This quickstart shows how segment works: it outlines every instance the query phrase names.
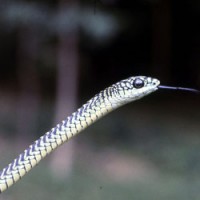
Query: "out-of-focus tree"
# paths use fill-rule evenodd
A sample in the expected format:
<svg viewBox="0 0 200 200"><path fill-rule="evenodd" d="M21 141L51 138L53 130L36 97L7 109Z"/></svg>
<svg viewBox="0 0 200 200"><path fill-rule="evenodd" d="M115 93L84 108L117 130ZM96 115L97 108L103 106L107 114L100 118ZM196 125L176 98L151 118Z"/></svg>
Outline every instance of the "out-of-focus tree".
<svg viewBox="0 0 200 200"><path fill-rule="evenodd" d="M171 9L170 0L162 0L164 1L160 1L154 2L152 10L153 14L152 21L152 37L153 35L152 42L152 53L153 69L155 73L160 75L160 79L163 80L169 81L171 70L170 72L171 60L171 42L172 44L171 37L171 28L172 30L171 23L172 12Z"/></svg>
<svg viewBox="0 0 200 200"><path fill-rule="evenodd" d="M74 24L70 30L66 27L66 29L63 27L61 31L58 34L57 60L57 87L55 120L56 122L60 121L65 118L73 112L77 106L78 83L79 65L79 52L78 48L79 44L78 45L79 38L78 25L76 21L77 17L75 13L78 8L78 1L72 1L66 0L60 2L59 9L59 15L61 18L65 16L65 13L71 13L70 23ZM56 175L61 178L65 178L69 173L71 171L74 157L74 152L75 140L69 141L67 145L64 145L55 152L51 158L51 161L50 165L54 175ZM62 25L67 27L67 23Z"/></svg>
<svg viewBox="0 0 200 200"><path fill-rule="evenodd" d="M40 88L39 84L39 77L37 67L37 62L38 54L37 54L39 47L39 41L40 41L36 35L35 30L28 27L20 27L18 30L17 54L18 68L17 72L19 87L19 93L17 101L17 113L16 124L17 128L16 141L17 146L21 146L21 144L26 143L29 139L33 137L36 132L37 128L36 124L37 124L38 115L39 111L40 93L39 92Z"/></svg>

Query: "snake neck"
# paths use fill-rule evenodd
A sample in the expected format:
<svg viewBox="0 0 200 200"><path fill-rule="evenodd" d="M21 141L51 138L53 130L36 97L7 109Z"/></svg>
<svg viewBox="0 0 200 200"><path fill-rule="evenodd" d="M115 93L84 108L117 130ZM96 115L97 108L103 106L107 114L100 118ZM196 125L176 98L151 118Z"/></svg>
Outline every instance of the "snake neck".
<svg viewBox="0 0 200 200"><path fill-rule="evenodd" d="M96 95L92 98L85 104L70 116L64 121L67 122L66 127L76 124L76 130L72 131L74 135L78 133L108 113L112 111L121 105L121 101L113 96L113 92L112 88L106 88L106 89L102 91L97 95Z"/></svg>

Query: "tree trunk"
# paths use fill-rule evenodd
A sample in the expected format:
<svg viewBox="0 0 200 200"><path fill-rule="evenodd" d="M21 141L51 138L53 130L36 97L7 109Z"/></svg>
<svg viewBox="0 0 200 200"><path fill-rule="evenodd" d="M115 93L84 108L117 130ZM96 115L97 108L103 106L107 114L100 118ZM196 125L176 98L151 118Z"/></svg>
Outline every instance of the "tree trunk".
<svg viewBox="0 0 200 200"><path fill-rule="evenodd" d="M21 28L19 32L18 43L19 43L18 48L17 56L18 62L18 73L19 93L17 101L17 113L16 124L17 128L16 143L17 148L20 147L29 140L36 134L37 126L37 121L39 109L40 96L39 89L39 78L37 72L36 65L36 61L38 49L39 42L36 35L35 35L33 30L29 30L28 28Z"/></svg>
<svg viewBox="0 0 200 200"><path fill-rule="evenodd" d="M170 0L164 0L156 2L155 2L153 6L153 41L152 48L153 56L152 54L153 60L153 67L155 74L159 74L160 75L160 79L163 80L167 81L170 77L171 54L171 15L170 4Z"/></svg>
<svg viewBox="0 0 200 200"><path fill-rule="evenodd" d="M77 102L78 80L78 39L78 32L76 29L65 34L61 33L59 34L58 57L58 64L57 83L56 112L55 119L56 123L64 119L74 111L77 107ZM71 171L73 163L74 155L74 149L75 143L73 139L66 144L56 150L51 158L50 166L52 171L57 177L61 178L65 178Z"/></svg>

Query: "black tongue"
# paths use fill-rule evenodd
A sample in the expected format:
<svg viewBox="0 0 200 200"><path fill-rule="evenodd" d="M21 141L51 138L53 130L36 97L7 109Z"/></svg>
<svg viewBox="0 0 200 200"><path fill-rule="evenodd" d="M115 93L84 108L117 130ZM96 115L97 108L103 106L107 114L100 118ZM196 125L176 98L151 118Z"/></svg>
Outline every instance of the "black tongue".
<svg viewBox="0 0 200 200"><path fill-rule="evenodd" d="M159 84L158 88L161 89L177 90L190 91L188 92L200 93L200 91L192 88L177 87L168 86L160 85Z"/></svg>

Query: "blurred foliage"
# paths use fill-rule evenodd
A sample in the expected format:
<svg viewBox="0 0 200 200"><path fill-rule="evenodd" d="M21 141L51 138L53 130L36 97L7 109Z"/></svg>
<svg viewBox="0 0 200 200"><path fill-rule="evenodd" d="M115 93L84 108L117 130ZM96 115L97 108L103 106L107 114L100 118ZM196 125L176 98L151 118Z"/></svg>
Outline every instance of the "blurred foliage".
<svg viewBox="0 0 200 200"><path fill-rule="evenodd" d="M81 65L83 69L81 78L91 81L87 84L95 83L96 78L100 88L103 83L102 77L106 71L107 76L107 80L112 76L112 82L133 74L149 74L153 76L162 77L163 80L171 81L177 84L195 85L199 85L199 61L198 57L199 51L199 45L198 38L199 32L196 25L199 18L199 5L198 1L182 1L181 8L176 1L147 0L127 1L94 1L80 1L78 6L71 4L71 6L58 10L58 1L1 1L0 10L0 17L1 35L0 40L1 44L0 51L1 55L0 62L2 66L8 66L1 68L2 79L17 70L15 50L16 52L17 42L16 34L19 28L23 26L28 27L33 33L38 35L37 38L43 42L39 54L42 62L37 67L56 65L51 59L55 56L55 45L57 41L57 34L62 32L65 34L76 27L80 27L80 55L82 59ZM155 45L153 39L154 30L153 9L161 9L162 2L169 2L170 24L170 43L171 45L168 69L169 73L161 76L161 71L164 71L163 63L158 63L158 67L152 62ZM164 45L161 49L167 48ZM166 39L161 36L161 40ZM159 29L160 24L156 25ZM160 17L159 14L156 18Z"/></svg>
<svg viewBox="0 0 200 200"><path fill-rule="evenodd" d="M3 199L11 198L16 200L21 199L53 199L58 198L59 200L66 199L125 199L164 199L185 200L189 198L194 199L198 199L200 195L199 190L200 183L199 180L200 163L199 158L200 147L199 132L198 134L199 127L198 120L200 116L193 109L192 114L197 115L195 120L189 122L184 116L177 113L177 116L173 116L170 120L167 111L172 105L168 103L164 109L161 102L157 107L160 107L152 114L152 108L147 105L135 105L133 110L131 105L109 115L84 131L77 139L78 145L76 150L77 154L73 172L64 180L57 179L48 169L48 159L41 162L39 166L34 169L21 181L11 188L6 192L1 195ZM4 163L11 159L11 155L12 145L6 145L0 155L2 163ZM128 141L124 141L116 135L120 130L120 135L127 135ZM176 110L182 109L185 112L193 107L184 108L180 105ZM119 118L124 118L120 122L121 129L118 130ZM111 134L115 134L112 140L108 140Z"/></svg>

